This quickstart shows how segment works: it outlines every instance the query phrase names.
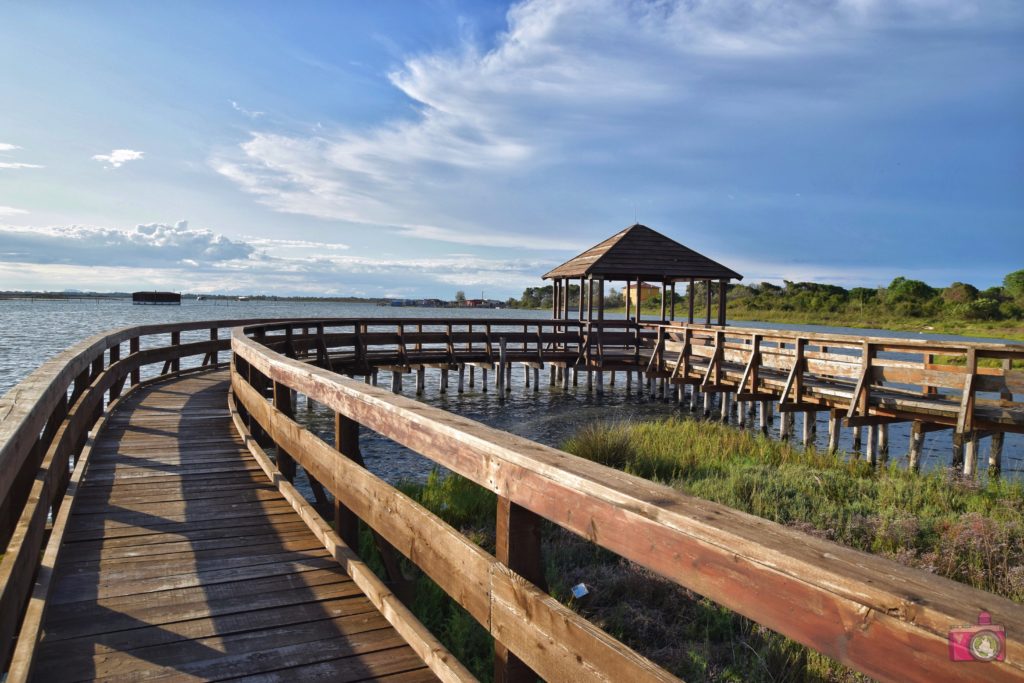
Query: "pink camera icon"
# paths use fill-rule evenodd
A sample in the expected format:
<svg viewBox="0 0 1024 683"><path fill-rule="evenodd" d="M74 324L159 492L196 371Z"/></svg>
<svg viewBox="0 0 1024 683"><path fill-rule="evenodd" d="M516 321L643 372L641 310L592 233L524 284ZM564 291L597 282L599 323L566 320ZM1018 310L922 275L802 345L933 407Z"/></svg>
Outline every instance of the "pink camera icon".
<svg viewBox="0 0 1024 683"><path fill-rule="evenodd" d="M990 613L984 611L980 611L976 625L951 629L948 634L949 650L949 656L952 661L1003 661L1005 657L1005 631L1003 626L992 625Z"/></svg>

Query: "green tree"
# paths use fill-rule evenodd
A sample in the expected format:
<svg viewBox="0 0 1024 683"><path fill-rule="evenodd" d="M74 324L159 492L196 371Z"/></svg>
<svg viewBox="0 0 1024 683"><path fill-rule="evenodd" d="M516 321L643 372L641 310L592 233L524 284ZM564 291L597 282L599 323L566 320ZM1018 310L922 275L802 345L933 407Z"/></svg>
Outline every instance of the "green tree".
<svg viewBox="0 0 1024 683"><path fill-rule="evenodd" d="M955 282L942 291L942 298L946 304L962 304L969 303L978 298L979 290L975 287L969 284L960 282Z"/></svg>
<svg viewBox="0 0 1024 683"><path fill-rule="evenodd" d="M1016 301L1019 305L1024 305L1024 269L1007 274L1004 278L1003 283L1003 291L1005 295Z"/></svg>
<svg viewBox="0 0 1024 683"><path fill-rule="evenodd" d="M466 296L464 291L460 290L455 293L455 301L460 304L464 304L466 300Z"/></svg>

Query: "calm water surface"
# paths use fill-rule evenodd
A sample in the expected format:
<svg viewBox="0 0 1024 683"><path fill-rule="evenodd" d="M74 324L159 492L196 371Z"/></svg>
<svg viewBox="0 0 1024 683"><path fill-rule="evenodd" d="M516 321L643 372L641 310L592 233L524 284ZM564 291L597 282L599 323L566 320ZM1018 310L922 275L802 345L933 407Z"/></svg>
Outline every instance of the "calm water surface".
<svg viewBox="0 0 1024 683"><path fill-rule="evenodd" d="M0 394L5 393L45 360L88 336L120 327L154 323L235 318L370 317L537 318L550 318L547 311L395 308L364 304L265 302L185 302L180 306L133 306L129 300L8 300L0 302ZM439 370L428 370L424 402L556 448L584 422L606 420L650 420L673 416L691 416L689 411L670 402L649 398L635 391L627 392L622 372L613 388L606 379L603 398L587 391L582 375L578 387L550 387L546 371L541 373L540 392L524 386L524 370L517 366L513 372L512 392L500 400L492 387L484 394L478 371L476 386L458 395L453 372L448 394L439 393ZM430 461L363 429L362 445L368 468L392 482L405 478L423 479L432 467ZM943 340L962 339L955 336L801 325L767 324L735 321L736 325L850 334ZM928 434L921 460L925 467L946 466L951 456L950 432ZM1007 434L1002 464L1006 474L1019 477L1024 469L1024 436ZM330 442L333 429L333 415L317 406L308 409L300 402L297 416ZM905 462L910 427L908 422L890 426L890 460ZM827 412L821 412L817 427L819 448L827 442ZM983 470L987 461L988 439L981 442L979 465ZM850 430L843 430L842 448L851 448ZM388 372L380 372L382 386L390 386ZM406 394L411 396L414 383L406 376ZM777 437L778 414L771 429ZM195 339L205 338L205 331L199 331ZM797 434L802 417L797 417Z"/></svg>

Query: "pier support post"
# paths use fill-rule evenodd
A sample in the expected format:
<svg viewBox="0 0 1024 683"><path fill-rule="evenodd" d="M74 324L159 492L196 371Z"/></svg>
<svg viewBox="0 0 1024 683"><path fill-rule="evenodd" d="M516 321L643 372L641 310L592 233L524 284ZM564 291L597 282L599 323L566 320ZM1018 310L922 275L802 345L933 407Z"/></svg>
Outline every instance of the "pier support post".
<svg viewBox="0 0 1024 683"><path fill-rule="evenodd" d="M816 417L817 413L812 411L808 411L803 413L802 436L802 443L805 449L814 446L816 439Z"/></svg>
<svg viewBox="0 0 1024 683"><path fill-rule="evenodd" d="M416 395L420 396L424 393L425 385L425 369L422 365L416 370Z"/></svg>
<svg viewBox="0 0 1024 683"><path fill-rule="evenodd" d="M889 424L882 423L876 426L877 434L877 442L878 462L884 464L888 461L889 451Z"/></svg>
<svg viewBox="0 0 1024 683"><path fill-rule="evenodd" d="M458 363L458 386L457 390L459 394L464 393L465 385L465 363Z"/></svg>
<svg viewBox="0 0 1024 683"><path fill-rule="evenodd" d="M632 381L633 373L630 369L625 371L626 383L626 390L627 394L631 393L632 389Z"/></svg>
<svg viewBox="0 0 1024 683"><path fill-rule="evenodd" d="M830 411L828 434L828 454L834 454L838 451L841 432L841 423L839 413L835 410Z"/></svg>
<svg viewBox="0 0 1024 683"><path fill-rule="evenodd" d="M530 388L531 384L531 369L529 365L524 363L523 365L524 371L524 382L526 388Z"/></svg>
<svg viewBox="0 0 1024 683"><path fill-rule="evenodd" d="M604 395L604 373L601 369L596 372L596 393L599 397Z"/></svg>
<svg viewBox="0 0 1024 683"><path fill-rule="evenodd" d="M539 391L540 373L540 369L537 367L533 367L533 389L534 393L540 392Z"/></svg>
<svg viewBox="0 0 1024 683"><path fill-rule="evenodd" d="M502 397L505 392L506 369L507 359L507 343L505 337L501 337L499 341L499 365L496 371L496 389Z"/></svg>
<svg viewBox="0 0 1024 683"><path fill-rule="evenodd" d="M908 468L912 471L918 471L920 467L920 459L923 447L925 437L924 424L920 421L916 421L912 423L910 439L910 445L908 453Z"/></svg>
<svg viewBox="0 0 1024 683"><path fill-rule="evenodd" d="M448 377L449 371L447 367L441 369L439 381L439 394L446 394L448 387Z"/></svg>
<svg viewBox="0 0 1024 683"><path fill-rule="evenodd" d="M593 375L592 371L588 369L586 372L586 389L589 394L593 389Z"/></svg>
<svg viewBox="0 0 1024 683"><path fill-rule="evenodd" d="M964 438L962 434L954 433L953 437L951 467L955 470L959 471L963 467L964 461Z"/></svg>
<svg viewBox="0 0 1024 683"><path fill-rule="evenodd" d="M400 394L402 390L402 373L398 370L392 370L392 385L391 389L393 393Z"/></svg>
<svg viewBox="0 0 1024 683"><path fill-rule="evenodd" d="M487 373L488 372L486 368L481 368L481 389L483 393L487 393L488 390Z"/></svg>
<svg viewBox="0 0 1024 683"><path fill-rule="evenodd" d="M708 392L705 392L703 398L703 412L702 414L704 418L709 418L711 414L712 406L712 393Z"/></svg>
<svg viewBox="0 0 1024 683"><path fill-rule="evenodd" d="M371 386L378 386L378 371L375 367L371 373Z"/></svg>
<svg viewBox="0 0 1024 683"><path fill-rule="evenodd" d="M865 427L866 431L866 450L865 452L866 462L872 466L877 465L876 442L877 427L873 425L869 425Z"/></svg>
<svg viewBox="0 0 1024 683"><path fill-rule="evenodd" d="M759 406L759 411L760 431L767 436L769 429L769 402L763 400L758 402Z"/></svg>
<svg viewBox="0 0 1024 683"><path fill-rule="evenodd" d="M578 367L573 367L571 373L571 383L573 387L578 387L579 373L580 372Z"/></svg>
<svg viewBox="0 0 1024 683"><path fill-rule="evenodd" d="M728 423L730 410L730 395L727 391L720 394L720 404L721 402L720 411L721 421L724 423Z"/></svg>
<svg viewBox="0 0 1024 683"><path fill-rule="evenodd" d="M562 368L562 388L567 391L569 389L570 373L570 369L567 365L566 367Z"/></svg>
<svg viewBox="0 0 1024 683"><path fill-rule="evenodd" d="M690 402L690 408L691 412L696 412L699 410L700 402L700 393L697 385L692 385L691 389Z"/></svg>
<svg viewBox="0 0 1024 683"><path fill-rule="evenodd" d="M963 445L964 443L963 458L964 456L963 468L963 473L965 477L974 478L977 472L978 450L978 440L976 432L972 431L964 435Z"/></svg>
<svg viewBox="0 0 1024 683"><path fill-rule="evenodd" d="M469 365L469 386L471 389L475 387L475 366Z"/></svg>
<svg viewBox="0 0 1024 683"><path fill-rule="evenodd" d="M992 434L990 443L988 467L988 474L990 478L998 478L1001 474L1001 460L1004 438L1004 432L997 432Z"/></svg>
<svg viewBox="0 0 1024 683"><path fill-rule="evenodd" d="M856 453L858 458L861 451L862 445L862 427L858 426L854 426L852 429L852 449L854 453Z"/></svg>
<svg viewBox="0 0 1024 683"><path fill-rule="evenodd" d="M791 438L793 434L794 418L794 413L786 411L788 412L782 412L780 418L780 439L785 441Z"/></svg>

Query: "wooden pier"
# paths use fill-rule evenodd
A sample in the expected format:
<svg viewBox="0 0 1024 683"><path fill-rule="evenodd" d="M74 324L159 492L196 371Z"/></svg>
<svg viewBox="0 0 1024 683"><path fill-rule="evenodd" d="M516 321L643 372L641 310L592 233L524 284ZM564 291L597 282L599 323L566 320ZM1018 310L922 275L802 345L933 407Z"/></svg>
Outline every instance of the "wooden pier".
<svg viewBox="0 0 1024 683"><path fill-rule="evenodd" d="M417 565L495 638L497 680L674 680L667 673L547 595L541 566L540 527L551 522L814 649L883 681L1024 681L1024 608L1008 600L689 496L425 405L409 397L428 366L452 373L462 388L474 369L495 373L495 400L503 400L512 366L522 366L536 391L540 371L555 368L550 381L566 384L571 372L592 373L597 389L611 370L658 385L732 397L721 406L758 402L786 413L828 410L851 429L905 419L970 435L1024 431L1019 403L1021 347L848 338L706 326L584 320L365 320L221 321L129 328L90 339L47 363L0 400L0 646L9 681L154 677L363 680L368 678L468 680L472 677L406 608L400 556ZM496 553L490 554L363 467L359 447L360 430L374 430L497 494ZM949 661L947 633L951 626L973 623L982 609L1007 630L1006 661L967 665ZM295 391L336 414L334 442L324 442L293 419ZM360 526L371 528L385 559L386 578L378 578L353 551ZM291 482L304 469L317 502L305 501ZM382 368L392 371L391 389L373 385Z"/></svg>

